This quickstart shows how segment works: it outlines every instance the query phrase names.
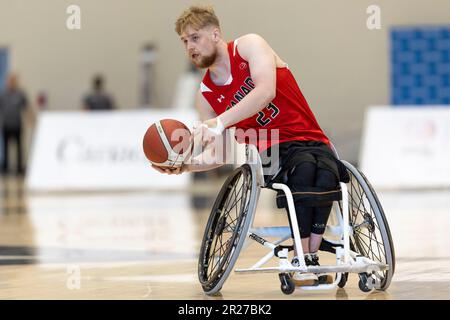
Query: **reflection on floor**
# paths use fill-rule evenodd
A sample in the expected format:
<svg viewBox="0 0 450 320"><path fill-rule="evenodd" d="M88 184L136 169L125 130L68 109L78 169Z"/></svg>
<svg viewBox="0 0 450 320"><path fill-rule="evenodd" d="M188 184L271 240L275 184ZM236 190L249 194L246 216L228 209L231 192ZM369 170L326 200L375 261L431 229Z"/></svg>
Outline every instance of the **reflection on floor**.
<svg viewBox="0 0 450 320"><path fill-rule="evenodd" d="M0 299L433 299L450 299L450 192L380 192L379 196L386 212L394 240L397 258L396 274L388 291L365 294L358 289L356 274L351 276L345 289L316 292L296 291L291 297L281 294L277 274L231 275L219 296L209 297L203 294L197 278L197 256L211 205L220 187L219 183L194 185L190 192L180 193L142 192L136 193L27 195L23 191L22 182L13 178L4 179L1 187L0 224ZM263 190L259 204L255 224L260 225L285 225L287 221L284 212L274 208L273 191ZM236 267L247 267L254 263L266 250L254 244L241 254ZM326 262L331 257L324 253L321 259Z"/></svg>

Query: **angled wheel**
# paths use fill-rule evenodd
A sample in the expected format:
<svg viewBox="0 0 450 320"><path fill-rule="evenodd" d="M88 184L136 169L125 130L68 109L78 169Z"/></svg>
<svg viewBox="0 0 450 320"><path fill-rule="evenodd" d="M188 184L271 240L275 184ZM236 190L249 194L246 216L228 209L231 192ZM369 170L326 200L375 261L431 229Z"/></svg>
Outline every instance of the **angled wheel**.
<svg viewBox="0 0 450 320"><path fill-rule="evenodd" d="M290 274L286 273L282 273L278 275L281 283L281 287L280 285L281 290L284 294L288 295L292 294L295 290L295 285L292 279Z"/></svg>
<svg viewBox="0 0 450 320"><path fill-rule="evenodd" d="M344 288L347 282L348 278L348 273L342 273L341 276L341 278L338 284L339 289L340 288ZM337 278L337 273L336 276Z"/></svg>
<svg viewBox="0 0 450 320"><path fill-rule="evenodd" d="M205 293L211 295L219 292L232 269L238 257L248 232L256 207L260 189L257 185L254 170L251 166L246 164L236 169L224 183L215 201L206 226L199 256L198 269L199 280Z"/></svg>
<svg viewBox="0 0 450 320"><path fill-rule="evenodd" d="M363 273L358 275L360 279L358 283L359 289L364 292L367 293L373 290L370 285L369 287L369 278L367 274Z"/></svg>
<svg viewBox="0 0 450 320"><path fill-rule="evenodd" d="M342 161L346 166L350 176L350 181L348 184L349 208L350 216L350 225L353 231L350 240L351 249L359 254L376 262L380 262L389 266L389 270L374 270L372 276L377 279L376 289L381 290L386 290L389 286L395 270L395 256L394 247L388 223L381 205L375 192L366 177L357 169L346 161Z"/></svg>

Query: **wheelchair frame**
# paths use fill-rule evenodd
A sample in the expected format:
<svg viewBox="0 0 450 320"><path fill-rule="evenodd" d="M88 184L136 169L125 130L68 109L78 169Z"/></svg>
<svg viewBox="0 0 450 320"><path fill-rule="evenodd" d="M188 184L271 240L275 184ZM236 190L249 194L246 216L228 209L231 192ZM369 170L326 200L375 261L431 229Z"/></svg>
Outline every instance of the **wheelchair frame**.
<svg viewBox="0 0 450 320"><path fill-rule="evenodd" d="M324 237L322 242L326 251L336 254L336 264L329 266L306 266L303 255L303 251L293 197L290 189L287 185L280 183L275 183L269 186L265 184L261 161L260 157L255 146L246 146L246 164L250 166L251 172L256 178L256 203L250 205L251 209L246 218L250 220L247 228L243 245L237 247L238 252L229 254L237 254L229 267L233 268L240 252L253 242L259 243L269 250L267 254L248 268L234 270L237 274L260 273L278 273L281 281L281 290L286 294L290 294L296 289L290 275L295 272L320 274L329 273L336 273L336 278L332 284L318 284L311 286L299 286L303 290L329 290L346 285L348 273L358 273L360 278L359 287L363 292L368 292L373 289L384 290L389 286L391 277L382 289L380 285L380 280L376 272L388 270L390 265L375 261L363 256L352 250L350 240L353 230L350 224L348 189L346 183L340 183L342 195L342 209L339 201L333 202L333 210L338 223L335 227L328 224L326 234L338 237L341 240L331 240ZM294 242L293 246L282 246L282 242L292 238L289 226L283 227L265 227L253 228L253 222L261 188L267 188L283 191L286 196L292 227L292 233ZM298 253L299 267L294 267L288 259L288 252L294 249ZM394 259L394 250L388 226L384 224L380 224L380 228L384 228L383 232L388 234L390 245L388 254ZM220 286L206 293L213 294L219 291L231 270L226 270ZM265 264L275 257L279 258L278 267L264 267ZM342 161L348 169L353 168L355 172L359 172L348 162ZM272 242L265 239L269 237L278 238ZM392 267L396 266L393 260ZM338 156L336 151L333 147L336 156ZM368 196L372 195L369 191Z"/></svg>

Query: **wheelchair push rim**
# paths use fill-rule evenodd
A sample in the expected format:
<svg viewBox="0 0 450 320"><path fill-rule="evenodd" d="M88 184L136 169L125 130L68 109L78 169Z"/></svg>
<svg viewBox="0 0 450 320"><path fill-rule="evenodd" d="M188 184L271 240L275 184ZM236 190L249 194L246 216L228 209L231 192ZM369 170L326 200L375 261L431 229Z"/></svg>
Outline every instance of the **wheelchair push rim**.
<svg viewBox="0 0 450 320"><path fill-rule="evenodd" d="M364 256L374 261L383 263L389 266L385 271L378 271L374 270L373 273L379 281L379 290L386 290L389 286L395 270L395 255L393 243L387 220L377 195L364 174L347 162L342 161L346 166L350 176L350 181L348 185L350 224L352 228L351 243L351 249Z"/></svg>
<svg viewBox="0 0 450 320"><path fill-rule="evenodd" d="M235 170L225 182L222 187L217 197L210 214L205 230L199 257L198 268L198 272L199 280L205 293L209 295L217 293L221 288L233 268L246 237L256 208L258 193L259 189L256 184L256 179L253 168L246 164Z"/></svg>

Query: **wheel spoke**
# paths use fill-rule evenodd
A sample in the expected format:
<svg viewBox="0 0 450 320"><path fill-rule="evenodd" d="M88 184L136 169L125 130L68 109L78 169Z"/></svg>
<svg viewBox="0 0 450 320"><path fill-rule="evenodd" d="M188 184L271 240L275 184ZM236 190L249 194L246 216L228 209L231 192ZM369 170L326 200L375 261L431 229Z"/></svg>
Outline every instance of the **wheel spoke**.
<svg viewBox="0 0 450 320"><path fill-rule="evenodd" d="M232 196L234 193L236 186L236 184L234 184L232 188L229 191L226 197L227 197L225 203L222 208L227 208L230 203L232 200L233 199Z"/></svg>
<svg viewBox="0 0 450 320"><path fill-rule="evenodd" d="M235 200L228 210L226 210L226 213L229 213L234 207L239 200L238 198L237 200L237 196L235 192L234 193L234 198ZM230 202L229 201L225 207L224 205L224 208L228 208L228 206ZM239 190L239 195L243 187L243 185L241 185L241 188Z"/></svg>
<svg viewBox="0 0 450 320"><path fill-rule="evenodd" d="M208 259L208 270L210 266L214 264L209 263L211 262L210 260L212 257L214 261L214 253L216 252L216 248L218 240L218 237L217 237L214 239L215 230L213 228L212 232L212 236L214 241L214 243L213 247L209 247L210 251L208 252L210 253ZM213 253L211 255L211 248L214 248L212 250ZM220 218L219 216L219 218L218 221ZM213 242L212 240L211 243Z"/></svg>
<svg viewBox="0 0 450 320"><path fill-rule="evenodd" d="M382 262L384 260L381 257L381 253L379 251L380 255L380 256L377 256L373 250L372 247L372 242L374 242L379 243L376 241L371 237L359 231L356 231L356 233L365 237L369 239L369 244L365 243L361 238L361 241L363 241L372 254L372 258L374 256L376 257L378 261Z"/></svg>
<svg viewBox="0 0 450 320"><path fill-rule="evenodd" d="M239 202L240 201L242 197L238 199L234 205L225 212L225 216L228 217L230 217L231 220L231 218L230 214L233 209L234 208L238 207L236 206L237 202ZM238 218L238 214L236 214L236 218L233 220L231 221L233 222L237 220ZM231 225L231 222L230 223Z"/></svg>
<svg viewBox="0 0 450 320"><path fill-rule="evenodd" d="M244 203L245 205L245 199L243 202L242 198L246 199L248 197L246 197L248 192L246 192L242 195L239 194L241 193L240 192L244 187L246 184L245 179L243 179L243 182L239 190L238 194L241 197L237 198L237 194L235 197L236 200L231 207L227 209L225 214L228 216L229 216L229 214L234 207L235 211L235 218L234 220L232 219L228 226L232 227L231 226L232 223L238 220L239 216L239 212L242 212L242 207ZM239 208L239 211L236 210ZM240 203L240 205L237 204Z"/></svg>

